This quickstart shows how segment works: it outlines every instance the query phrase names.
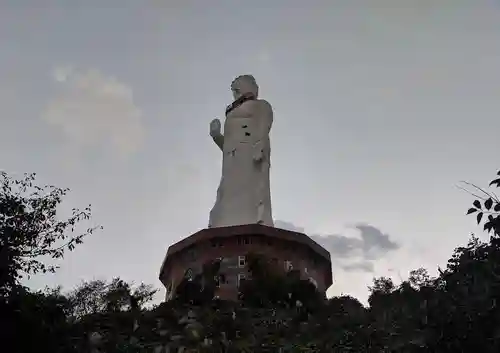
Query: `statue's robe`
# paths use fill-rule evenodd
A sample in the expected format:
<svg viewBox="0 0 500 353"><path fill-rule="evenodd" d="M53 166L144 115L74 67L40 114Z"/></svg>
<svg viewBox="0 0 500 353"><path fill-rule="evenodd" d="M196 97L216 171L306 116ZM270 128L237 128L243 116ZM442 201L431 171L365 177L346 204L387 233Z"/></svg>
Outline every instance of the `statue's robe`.
<svg viewBox="0 0 500 353"><path fill-rule="evenodd" d="M250 224L261 224L269 226L273 226L270 189L270 141L269 134L273 120L273 114L271 106L267 101L248 98L243 98L240 102L236 101L227 108L224 129L222 175L215 204L210 214L209 227L219 227Z"/></svg>

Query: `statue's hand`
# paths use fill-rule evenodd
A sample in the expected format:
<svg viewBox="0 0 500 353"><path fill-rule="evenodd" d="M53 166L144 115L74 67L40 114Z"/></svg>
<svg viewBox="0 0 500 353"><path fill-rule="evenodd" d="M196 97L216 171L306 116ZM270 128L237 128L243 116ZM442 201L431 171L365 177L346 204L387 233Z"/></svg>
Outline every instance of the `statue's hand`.
<svg viewBox="0 0 500 353"><path fill-rule="evenodd" d="M210 135L212 138L216 138L220 136L221 136L221 124L220 120L216 118L217 119L213 119L210 124Z"/></svg>

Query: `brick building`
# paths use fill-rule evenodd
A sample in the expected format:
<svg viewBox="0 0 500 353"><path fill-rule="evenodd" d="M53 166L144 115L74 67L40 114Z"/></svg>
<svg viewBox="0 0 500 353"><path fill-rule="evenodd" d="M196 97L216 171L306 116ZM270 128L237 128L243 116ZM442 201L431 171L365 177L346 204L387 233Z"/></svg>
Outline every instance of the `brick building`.
<svg viewBox="0 0 500 353"><path fill-rule="evenodd" d="M251 253L263 255L274 264L273 268L285 271L293 269L300 271L302 278L310 280L320 291L325 292L332 283L331 261L329 252L315 242L305 234L256 224L248 225L204 229L176 243L169 247L161 268L159 278L166 288L166 301L171 299L177 285L186 277L192 277L201 271L203 264L217 259L221 259L220 275L216 295L225 299L237 299L239 282L249 276L245 255Z"/></svg>

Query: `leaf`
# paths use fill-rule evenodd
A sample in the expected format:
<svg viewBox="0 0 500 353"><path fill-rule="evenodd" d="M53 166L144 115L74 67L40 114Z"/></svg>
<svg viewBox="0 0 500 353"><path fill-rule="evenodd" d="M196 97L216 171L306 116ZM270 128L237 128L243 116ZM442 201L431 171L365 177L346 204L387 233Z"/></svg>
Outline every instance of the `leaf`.
<svg viewBox="0 0 500 353"><path fill-rule="evenodd" d="M488 198L490 199L487 199L484 203L485 208L488 210L490 210L493 204L493 202L492 198Z"/></svg>
<svg viewBox="0 0 500 353"><path fill-rule="evenodd" d="M494 207L494 211L499 212L500 212L500 203L497 203Z"/></svg>
<svg viewBox="0 0 500 353"><path fill-rule="evenodd" d="M470 214L471 214L477 211L477 209L475 208L470 208L469 210L468 208L467 215Z"/></svg>
<svg viewBox="0 0 500 353"><path fill-rule="evenodd" d="M479 200L475 200L473 203L473 204L477 209L481 209L481 202L480 204Z"/></svg>
<svg viewBox="0 0 500 353"><path fill-rule="evenodd" d="M481 212L477 214L477 223L479 224L481 222L483 215L483 213Z"/></svg>
<svg viewBox="0 0 500 353"><path fill-rule="evenodd" d="M496 187L500 187L500 178L496 179L490 182L489 186L491 186L495 184L498 186Z"/></svg>

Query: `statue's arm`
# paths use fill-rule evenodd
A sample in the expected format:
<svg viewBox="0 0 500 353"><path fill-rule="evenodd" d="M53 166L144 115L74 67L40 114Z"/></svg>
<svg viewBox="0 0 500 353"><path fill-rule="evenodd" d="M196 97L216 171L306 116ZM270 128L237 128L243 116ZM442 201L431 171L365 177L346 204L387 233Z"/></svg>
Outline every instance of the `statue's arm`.
<svg viewBox="0 0 500 353"><path fill-rule="evenodd" d="M259 109L261 118L259 126L259 137L262 139L266 138L269 134L272 126L273 120L273 112L272 107L270 103L264 100L261 100Z"/></svg>
<svg viewBox="0 0 500 353"><path fill-rule="evenodd" d="M258 112L259 122L257 128L258 135L258 139L255 144L255 149L254 158L256 161L260 161L263 159L264 155L265 142L266 142L272 126L273 122L273 112L272 107L269 102L260 99Z"/></svg>
<svg viewBox="0 0 500 353"><path fill-rule="evenodd" d="M224 136L221 132L221 124L220 120L216 118L217 119L213 119L210 123L210 135L215 143L219 147L222 152L223 150L224 140Z"/></svg>
<svg viewBox="0 0 500 353"><path fill-rule="evenodd" d="M219 147L222 152L223 150L224 140L224 136L223 134L219 134L219 135L213 137L213 140L218 147Z"/></svg>

